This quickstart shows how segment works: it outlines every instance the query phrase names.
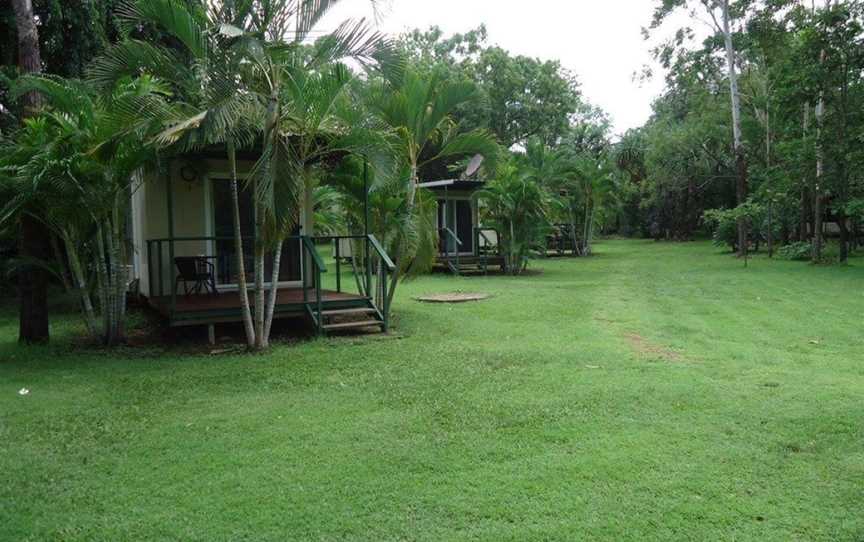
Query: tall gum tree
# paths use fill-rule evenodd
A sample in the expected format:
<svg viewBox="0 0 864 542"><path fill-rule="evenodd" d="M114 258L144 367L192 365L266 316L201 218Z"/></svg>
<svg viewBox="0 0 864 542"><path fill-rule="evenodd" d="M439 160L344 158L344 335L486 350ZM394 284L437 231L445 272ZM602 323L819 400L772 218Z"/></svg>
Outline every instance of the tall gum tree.
<svg viewBox="0 0 864 542"><path fill-rule="evenodd" d="M26 344L44 343L49 341L49 322L47 300L48 277L46 272L38 265L31 265L19 269L18 282L20 294L19 341ZM42 70L38 31L31 0L12 0L18 36L18 46L19 68L24 73L39 74ZM48 261L48 245L46 228L32 215L26 212L21 215L19 249L21 258L26 262ZM22 118L32 117L42 104L38 91L30 91L22 96Z"/></svg>
<svg viewBox="0 0 864 542"><path fill-rule="evenodd" d="M740 18L752 2L748 0L743 0L733 4L728 0L661 0L655 12L652 28L659 28L670 14L680 9L688 9L691 17L709 23L716 34L722 37L727 69L727 75L730 92L733 135L733 149L735 157L736 183L736 197L738 205L745 204L748 194L748 170L747 157L742 134L741 97L738 85L738 72L736 62L736 54L733 38L734 34L733 27L736 18ZM748 226L746 218L742 216L738 221L738 255L746 258L748 247ZM707 15L709 20L705 21L699 14Z"/></svg>

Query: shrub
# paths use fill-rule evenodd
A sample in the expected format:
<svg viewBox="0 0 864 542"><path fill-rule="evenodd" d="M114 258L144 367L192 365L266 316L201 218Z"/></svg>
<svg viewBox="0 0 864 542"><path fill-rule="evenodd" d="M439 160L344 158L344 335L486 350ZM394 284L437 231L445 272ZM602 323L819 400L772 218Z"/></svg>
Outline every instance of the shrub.
<svg viewBox="0 0 864 542"><path fill-rule="evenodd" d="M737 225L739 218L743 216L749 224L749 243L756 243L758 251L758 243L762 240L763 226L766 222L765 217L765 211L761 204L749 202L732 209L714 209L706 211L703 215L703 224L711 231L714 244L718 246L728 246L733 252L738 250L738 236Z"/></svg>
<svg viewBox="0 0 864 542"><path fill-rule="evenodd" d="M805 261L810 259L812 255L812 243L804 241L792 243L782 246L777 253L778 257L783 259L797 261Z"/></svg>

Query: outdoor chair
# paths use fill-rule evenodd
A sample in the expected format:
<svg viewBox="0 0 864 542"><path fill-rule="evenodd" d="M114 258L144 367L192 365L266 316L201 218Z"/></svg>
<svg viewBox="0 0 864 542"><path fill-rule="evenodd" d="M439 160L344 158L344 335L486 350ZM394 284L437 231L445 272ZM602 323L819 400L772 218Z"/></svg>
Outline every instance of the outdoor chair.
<svg viewBox="0 0 864 542"><path fill-rule="evenodd" d="M180 282L183 282L184 294L188 296L193 293L199 295L202 291L215 295L216 293L215 266L210 262L203 258L197 257L176 257L175 262L178 272L175 282L175 291Z"/></svg>

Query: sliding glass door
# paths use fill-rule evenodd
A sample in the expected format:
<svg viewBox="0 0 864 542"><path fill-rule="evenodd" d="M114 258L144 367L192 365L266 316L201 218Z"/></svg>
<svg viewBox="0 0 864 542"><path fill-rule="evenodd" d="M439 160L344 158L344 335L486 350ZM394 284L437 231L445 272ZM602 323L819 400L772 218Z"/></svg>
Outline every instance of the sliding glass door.
<svg viewBox="0 0 864 542"><path fill-rule="evenodd" d="M212 199L214 235L221 240L215 242L218 282L224 285L236 285L238 281L236 261L233 238L234 231L230 181L223 179L212 179ZM241 232L244 238L244 264L248 281L254 281L254 248L253 243L255 218L251 192L243 189L240 194L239 203ZM279 280L280 284L301 281L301 249L299 240L289 240L284 244L281 258ZM273 258L269 254L265 260L265 282L271 282L273 270ZM294 235L299 235L299 226Z"/></svg>
<svg viewBox="0 0 864 542"><path fill-rule="evenodd" d="M438 216L440 252L452 254L456 251L456 241L445 231L446 227L457 235L462 244L458 247L458 251L463 254L473 254L474 246L474 235L473 208L470 200L440 199L438 203Z"/></svg>

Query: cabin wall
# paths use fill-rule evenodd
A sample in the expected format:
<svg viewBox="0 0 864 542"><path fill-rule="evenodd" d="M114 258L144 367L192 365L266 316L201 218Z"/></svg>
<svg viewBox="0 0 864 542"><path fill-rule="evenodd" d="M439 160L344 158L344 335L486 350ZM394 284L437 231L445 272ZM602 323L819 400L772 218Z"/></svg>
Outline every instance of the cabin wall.
<svg viewBox="0 0 864 542"><path fill-rule="evenodd" d="M214 225L212 191L212 182L227 182L230 177L230 168L227 160L200 159L196 160L176 159L171 162L167 170L171 180L171 194L173 210L174 238L214 236ZM165 176L158 174L143 175L132 194L132 237L135 274L139 281L139 291L144 296L158 295L158 253L153 243L154 254L147 256L148 240L165 239L171 236L168 217L168 195ZM174 257L208 255L216 254L212 241L175 241L174 246ZM162 247L163 295L169 295L176 276L176 271L169 256L169 243L163 242ZM254 161L242 160L237 162L238 176L242 179L253 169ZM153 282L150 285L151 261Z"/></svg>

